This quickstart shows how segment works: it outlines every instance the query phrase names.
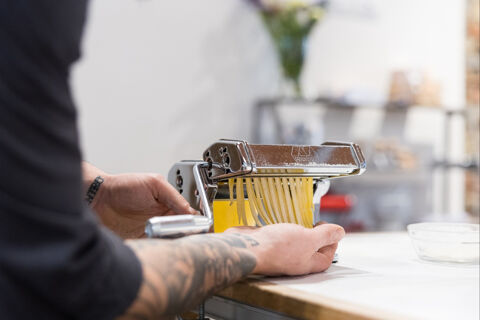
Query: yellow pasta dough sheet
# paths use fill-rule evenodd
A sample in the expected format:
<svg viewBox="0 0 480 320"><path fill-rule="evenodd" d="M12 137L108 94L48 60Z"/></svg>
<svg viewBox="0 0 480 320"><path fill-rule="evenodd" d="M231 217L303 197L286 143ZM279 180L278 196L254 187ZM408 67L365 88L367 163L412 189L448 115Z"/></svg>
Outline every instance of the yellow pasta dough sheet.
<svg viewBox="0 0 480 320"><path fill-rule="evenodd" d="M214 233L220 233L231 227L238 226L243 226L244 224L240 219L237 210L237 201L232 202L229 200L215 200L213 203L214 227ZM255 221L250 212L250 206L247 199L244 205L245 206L247 225L252 226L256 226Z"/></svg>
<svg viewBox="0 0 480 320"><path fill-rule="evenodd" d="M233 178L228 181L230 200L215 200L213 205L214 221L214 228L215 232L222 232L230 227L237 226L260 226L263 224L286 223L294 223L311 228L313 223L313 178Z"/></svg>

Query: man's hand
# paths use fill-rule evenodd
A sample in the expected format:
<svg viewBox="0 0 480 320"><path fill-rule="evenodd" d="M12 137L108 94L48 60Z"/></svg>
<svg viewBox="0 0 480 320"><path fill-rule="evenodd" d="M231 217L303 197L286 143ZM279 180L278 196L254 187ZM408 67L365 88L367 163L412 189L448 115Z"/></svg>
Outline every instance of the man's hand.
<svg viewBox="0 0 480 320"><path fill-rule="evenodd" d="M143 282L136 300L120 319L157 319L170 315L178 314L192 308L211 295L252 273L271 275L301 275L324 271L330 266L337 244L344 234L343 228L337 225L326 224L310 229L291 224L278 224L257 228L241 227L228 229L225 233L195 235L173 240L159 240L155 239L133 240L128 242L139 258L143 267Z"/></svg>
<svg viewBox="0 0 480 320"><path fill-rule="evenodd" d="M154 174L130 174L110 175L100 171L86 162L83 167L84 176L87 181L93 181L94 177L98 175L103 177L104 181L94 199L91 206L97 213L103 224L123 238L138 238L144 236L145 221L154 216L159 216L181 214L195 214L196 212L180 194L168 183L164 177Z"/></svg>
<svg viewBox="0 0 480 320"><path fill-rule="evenodd" d="M261 228L251 227L236 227L225 230L225 233L235 233L247 235L253 238L259 245L251 247L251 251L256 255L257 263L253 273L268 275L298 275L321 272L327 269L331 264L339 241L344 237L345 233L344 229L340 226L332 224L321 224L312 229L308 229L298 225L292 224L276 224L266 226Z"/></svg>

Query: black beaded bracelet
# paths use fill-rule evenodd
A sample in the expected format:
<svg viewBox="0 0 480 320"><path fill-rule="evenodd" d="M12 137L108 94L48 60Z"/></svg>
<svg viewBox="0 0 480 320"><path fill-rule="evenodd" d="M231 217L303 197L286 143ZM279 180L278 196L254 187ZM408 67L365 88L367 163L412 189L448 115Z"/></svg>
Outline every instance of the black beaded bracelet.
<svg viewBox="0 0 480 320"><path fill-rule="evenodd" d="M97 176L90 186L88 190L87 191L85 199L88 204L91 204L102 183L104 182L104 180L101 176Z"/></svg>

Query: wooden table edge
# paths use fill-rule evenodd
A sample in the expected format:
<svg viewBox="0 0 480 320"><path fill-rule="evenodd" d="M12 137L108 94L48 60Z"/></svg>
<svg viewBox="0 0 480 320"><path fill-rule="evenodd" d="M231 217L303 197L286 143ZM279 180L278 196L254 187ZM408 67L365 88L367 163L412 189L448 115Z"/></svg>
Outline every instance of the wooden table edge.
<svg viewBox="0 0 480 320"><path fill-rule="evenodd" d="M351 320L356 319L360 320L373 319L410 319L404 315L389 313L385 311L363 306L357 304L328 297L322 295L314 294L276 284L264 279L247 279L238 282L216 294L218 296L236 301L244 304L277 312L282 313L290 317L309 320L321 320L325 319L334 320Z"/></svg>

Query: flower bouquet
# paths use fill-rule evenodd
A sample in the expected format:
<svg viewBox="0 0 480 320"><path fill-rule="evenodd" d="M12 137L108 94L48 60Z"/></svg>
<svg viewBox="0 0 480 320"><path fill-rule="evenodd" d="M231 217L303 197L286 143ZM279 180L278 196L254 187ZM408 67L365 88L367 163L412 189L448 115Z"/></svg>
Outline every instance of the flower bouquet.
<svg viewBox="0 0 480 320"><path fill-rule="evenodd" d="M293 89L294 94L298 96L302 95L300 83L300 77L303 65L306 48L306 42L309 34L312 28L322 17L328 1L276 0L250 0L259 10L262 16L264 22L271 35L278 54L284 77Z"/></svg>

